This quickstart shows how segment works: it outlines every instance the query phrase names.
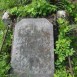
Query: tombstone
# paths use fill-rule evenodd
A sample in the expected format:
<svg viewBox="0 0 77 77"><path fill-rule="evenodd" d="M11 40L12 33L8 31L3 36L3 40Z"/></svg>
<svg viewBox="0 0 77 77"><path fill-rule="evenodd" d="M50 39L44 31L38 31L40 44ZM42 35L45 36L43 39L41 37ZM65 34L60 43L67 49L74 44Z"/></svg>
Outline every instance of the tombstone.
<svg viewBox="0 0 77 77"><path fill-rule="evenodd" d="M13 48L12 46L11 61L12 73L14 76L15 77L53 77L54 71L54 47L53 32L53 26L47 19L43 18L40 18L36 19L23 19L19 22L16 24L14 33Z"/></svg>

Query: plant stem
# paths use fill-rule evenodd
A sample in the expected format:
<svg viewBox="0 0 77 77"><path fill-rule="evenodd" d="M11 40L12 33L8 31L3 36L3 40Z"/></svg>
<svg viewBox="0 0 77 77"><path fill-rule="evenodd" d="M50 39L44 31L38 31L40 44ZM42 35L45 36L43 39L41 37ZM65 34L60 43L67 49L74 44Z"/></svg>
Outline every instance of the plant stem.
<svg viewBox="0 0 77 77"><path fill-rule="evenodd" d="M72 67L71 60L70 56L68 56L69 66L72 77L73 77L73 68Z"/></svg>
<svg viewBox="0 0 77 77"><path fill-rule="evenodd" d="M9 27L7 25L7 29L6 32L3 37L3 40L2 45L0 49L0 53L1 53L3 46L5 42L6 37L8 32Z"/></svg>

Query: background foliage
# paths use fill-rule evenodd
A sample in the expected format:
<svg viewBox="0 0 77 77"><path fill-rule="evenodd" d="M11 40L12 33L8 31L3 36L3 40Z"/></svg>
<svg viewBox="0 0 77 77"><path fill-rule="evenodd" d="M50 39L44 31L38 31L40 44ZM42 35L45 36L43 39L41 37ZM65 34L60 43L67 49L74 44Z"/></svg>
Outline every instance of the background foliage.
<svg viewBox="0 0 77 77"><path fill-rule="evenodd" d="M49 15L47 14L51 14L51 13L56 11L57 7L55 5L51 5L50 3L45 0L33 0L30 4L22 6L12 8L9 10L11 14L14 14L18 16L25 17L25 16L28 17L26 16L31 17L41 17Z"/></svg>
<svg viewBox="0 0 77 77"><path fill-rule="evenodd" d="M16 17L36 17L34 18L39 17L46 17L50 16L54 14L56 16L57 9L58 10L65 10L67 13L67 20L65 19L59 19L57 20L58 26L57 24L58 29L58 33L59 32L57 36L58 36L58 40L57 38L55 45L56 46L55 51L55 72L54 77L73 77L77 77L77 61L76 63L77 57L77 3L75 2L76 3L69 1L71 0L59 0L61 1L57 0L0 0L0 48L1 48L3 41L4 35L6 32L7 27L4 25L1 19L2 13L5 11L9 11L11 15L16 15ZM0 77L8 77L8 75L10 67L10 55L12 43L12 38L13 38L12 34L13 32L11 28L9 28L7 36L4 44L2 48L2 51L0 51ZM70 67L68 65L68 60L67 60L70 55L71 63L73 68L72 72L73 70L73 76L71 75L70 71Z"/></svg>

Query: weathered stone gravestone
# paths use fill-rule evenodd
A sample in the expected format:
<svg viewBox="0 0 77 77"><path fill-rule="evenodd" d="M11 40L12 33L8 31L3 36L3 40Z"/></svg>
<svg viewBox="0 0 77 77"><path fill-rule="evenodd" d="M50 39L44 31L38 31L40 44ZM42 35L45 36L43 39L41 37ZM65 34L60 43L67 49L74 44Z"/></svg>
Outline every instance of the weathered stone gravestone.
<svg viewBox="0 0 77 77"><path fill-rule="evenodd" d="M47 19L41 18L39 19L23 19L19 22L17 23L15 27L14 38L12 51L11 60L11 65L13 69L13 73L17 76L15 77L53 77L54 71L54 48L53 33L53 26Z"/></svg>

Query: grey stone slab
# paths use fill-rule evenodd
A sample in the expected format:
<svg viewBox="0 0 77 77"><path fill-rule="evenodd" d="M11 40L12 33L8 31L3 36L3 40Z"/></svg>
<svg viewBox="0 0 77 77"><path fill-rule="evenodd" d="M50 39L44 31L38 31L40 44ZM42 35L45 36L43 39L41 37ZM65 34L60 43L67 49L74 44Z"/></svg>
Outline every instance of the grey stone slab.
<svg viewBox="0 0 77 77"><path fill-rule="evenodd" d="M12 50L11 57L11 66L13 70L12 73L18 75L15 77L53 77L54 71L54 47L53 32L53 26L47 19L43 18L40 18L36 19L23 19L19 22L16 24L14 33L14 37Z"/></svg>

